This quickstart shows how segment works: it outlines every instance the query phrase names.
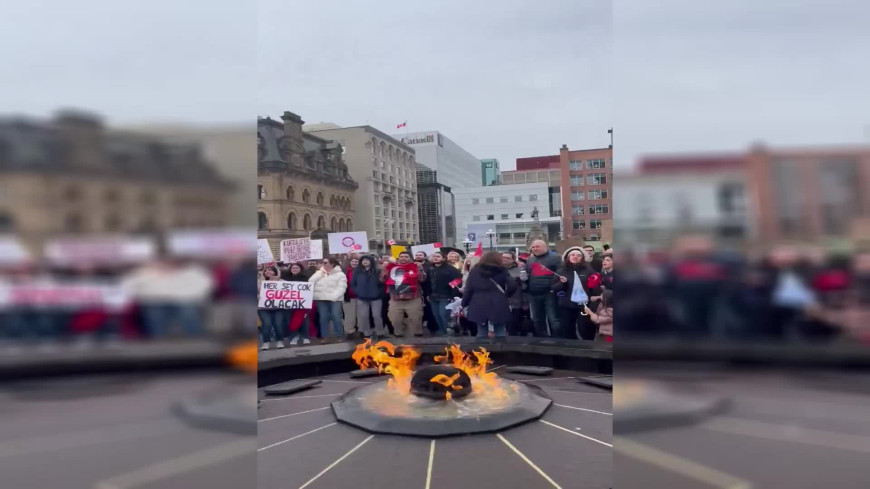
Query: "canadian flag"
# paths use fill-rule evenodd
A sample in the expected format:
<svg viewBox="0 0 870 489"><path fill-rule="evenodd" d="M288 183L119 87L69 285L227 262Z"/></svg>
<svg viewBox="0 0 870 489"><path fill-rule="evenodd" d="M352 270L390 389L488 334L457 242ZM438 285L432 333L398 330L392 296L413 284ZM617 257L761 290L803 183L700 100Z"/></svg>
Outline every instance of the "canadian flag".
<svg viewBox="0 0 870 489"><path fill-rule="evenodd" d="M396 244L395 240L391 240L393 239L387 241L387 244L391 246Z"/></svg>
<svg viewBox="0 0 870 489"><path fill-rule="evenodd" d="M396 126L398 130L399 129L407 126L407 121L404 121Z"/></svg>

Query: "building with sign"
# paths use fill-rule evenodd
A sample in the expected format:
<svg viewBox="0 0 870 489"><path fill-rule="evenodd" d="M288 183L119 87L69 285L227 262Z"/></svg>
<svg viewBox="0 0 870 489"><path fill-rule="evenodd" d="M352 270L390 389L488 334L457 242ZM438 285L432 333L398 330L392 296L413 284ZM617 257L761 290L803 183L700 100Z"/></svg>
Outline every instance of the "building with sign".
<svg viewBox="0 0 870 489"><path fill-rule="evenodd" d="M549 191L548 183L536 183L453 189L456 204L457 226L462 232L457 238L460 245L466 238L472 241L471 246L476 246L478 242L483 242L485 247L489 247L489 240L485 233L491 229L494 233L493 245L496 249L503 250L516 248L527 249L529 232L536 223L541 226L550 243L554 245L561 237L560 218L551 214L548 203Z"/></svg>
<svg viewBox="0 0 870 489"><path fill-rule="evenodd" d="M344 149L340 143L302 132L302 119L294 113L285 111L280 122L267 117L258 119L258 165L257 200L258 237L268 239L274 255L279 256L277 251L281 240L302 237L321 237L328 232L351 231L357 230L353 196L358 185L351 175L343 158Z"/></svg>
<svg viewBox="0 0 870 489"><path fill-rule="evenodd" d="M160 237L172 229L222 227L228 224L229 202L235 187L205 158L199 145L172 143L158 136L107 128L99 116L81 111L62 111L49 121L17 117L0 119L0 234L15 234L29 250L38 251L52 236L65 235L103 234L122 235L136 234Z"/></svg>
<svg viewBox="0 0 870 489"><path fill-rule="evenodd" d="M500 168L498 159L484 159L480 160L481 168L481 184L485 186L499 185L500 181Z"/></svg>
<svg viewBox="0 0 870 489"><path fill-rule="evenodd" d="M367 231L371 249L383 249L385 240L394 240L400 243L420 243L418 208L417 167L414 147L403 143L399 140L373 127L367 126L332 128L312 131L307 134L338 142L344 149L344 157L350 176L360 184L353 196L353 205L356 211L355 231Z"/></svg>

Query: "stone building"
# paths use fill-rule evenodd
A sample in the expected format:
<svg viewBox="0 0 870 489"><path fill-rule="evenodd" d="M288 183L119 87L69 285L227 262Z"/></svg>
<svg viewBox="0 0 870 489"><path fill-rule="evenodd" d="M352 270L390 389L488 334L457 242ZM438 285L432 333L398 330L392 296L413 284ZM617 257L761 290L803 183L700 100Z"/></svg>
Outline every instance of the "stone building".
<svg viewBox="0 0 870 489"><path fill-rule="evenodd" d="M203 156L199 146L169 143L158 137L133 132L110 130L105 127L100 117L84 112L62 111L48 122L19 118L0 119L0 234L15 234L32 250L38 254L47 239L60 235L103 234L139 234L160 237L167 231L180 228L210 228L227 225L228 204L227 196L234 188Z"/></svg>
<svg viewBox="0 0 870 489"><path fill-rule="evenodd" d="M325 237L326 232L355 231L355 216L353 204L353 197L358 185L350 176L342 155L344 150L341 144L302 131L303 120L296 114L285 112L280 122L267 117L258 119L258 166L257 199L258 237L268 239L276 255L280 240L299 237Z"/></svg>

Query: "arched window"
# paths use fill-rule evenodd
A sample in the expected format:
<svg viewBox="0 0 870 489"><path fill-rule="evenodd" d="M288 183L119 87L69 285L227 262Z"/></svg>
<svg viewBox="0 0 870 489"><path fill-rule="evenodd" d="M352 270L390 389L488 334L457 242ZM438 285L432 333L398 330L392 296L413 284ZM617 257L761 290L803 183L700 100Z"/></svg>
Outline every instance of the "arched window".
<svg viewBox="0 0 870 489"><path fill-rule="evenodd" d="M312 226L311 217L309 214L306 214L303 219L303 230L307 231L311 231L312 230Z"/></svg>
<svg viewBox="0 0 870 489"><path fill-rule="evenodd" d="M287 219L287 228L290 230L295 230L297 225L296 221L296 217L295 213L291 212L290 212Z"/></svg>
<svg viewBox="0 0 870 489"><path fill-rule="evenodd" d="M262 200L266 198L266 192L263 186L264 185L259 185L258 184L257 189L258 200Z"/></svg>
<svg viewBox="0 0 870 489"><path fill-rule="evenodd" d="M353 231L353 227L351 219L347 219L345 223L345 227L347 232L351 232Z"/></svg>
<svg viewBox="0 0 870 489"><path fill-rule="evenodd" d="M286 194L287 200L292 201L290 202L294 201L295 195L295 191L292 185L287 187Z"/></svg>
<svg viewBox="0 0 870 489"><path fill-rule="evenodd" d="M10 232L14 230L15 224L14 219L11 214L4 212L0 214L0 232Z"/></svg>
<svg viewBox="0 0 870 489"><path fill-rule="evenodd" d="M317 222L317 229L325 229L326 225L326 224L324 216L319 216Z"/></svg>
<svg viewBox="0 0 870 489"><path fill-rule="evenodd" d="M335 217L332 217L330 221L330 230L334 232L339 231L341 231L341 229L336 227L337 224L336 219Z"/></svg>
<svg viewBox="0 0 870 489"><path fill-rule="evenodd" d="M262 212L258 212L258 229L260 230L264 230L268 229L268 220L265 213Z"/></svg>
<svg viewBox="0 0 870 489"><path fill-rule="evenodd" d="M303 203L309 203L310 199L310 192L308 189L304 189L302 196L302 199Z"/></svg>
<svg viewBox="0 0 870 489"><path fill-rule="evenodd" d="M382 159L384 157L386 149L386 145L383 141L380 143L379 150L379 155Z"/></svg>
<svg viewBox="0 0 870 489"><path fill-rule="evenodd" d="M392 145L389 145L388 148L388 154L387 152L389 162L393 162L394 160L394 149Z"/></svg>
<svg viewBox="0 0 870 489"><path fill-rule="evenodd" d="M336 207L336 199L334 195L331 195L330 198L330 207L332 208Z"/></svg>
<svg viewBox="0 0 870 489"><path fill-rule="evenodd" d="M340 220L339 218L339 227L340 231L344 232L348 231L347 230L345 226L345 221L342 217Z"/></svg>
<svg viewBox="0 0 870 489"><path fill-rule="evenodd" d="M324 202L324 196L322 192L318 192L316 199L316 201L317 205L322 206Z"/></svg>
<svg viewBox="0 0 870 489"><path fill-rule="evenodd" d="M105 223L105 229L108 231L119 231L122 225L121 222L121 218L116 214L112 214L106 218Z"/></svg>

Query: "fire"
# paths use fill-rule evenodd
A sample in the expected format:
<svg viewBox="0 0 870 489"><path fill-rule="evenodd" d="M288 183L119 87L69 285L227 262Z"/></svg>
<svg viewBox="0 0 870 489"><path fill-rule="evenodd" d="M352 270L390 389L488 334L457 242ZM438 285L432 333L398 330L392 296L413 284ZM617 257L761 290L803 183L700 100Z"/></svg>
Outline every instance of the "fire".
<svg viewBox="0 0 870 489"><path fill-rule="evenodd" d="M228 362L233 366L249 373L257 373L258 351L258 346L256 341L252 341L234 347L227 351L226 357Z"/></svg>
<svg viewBox="0 0 870 489"><path fill-rule="evenodd" d="M379 372L391 375L390 385L406 393L410 393L410 381L420 355L419 351L406 346L402 347L400 356L396 356L397 347L386 341L381 341L373 345L369 339L357 346L352 357L361 369L378 368ZM488 395L499 397L507 397L508 393L501 385L496 373L486 371L488 365L493 364L489 352L484 348L472 351L470 355L463 352L459 346L455 344L445 348L445 355L437 355L433 358L436 363L450 365L468 374L472 381L472 391L484 392ZM430 380L458 391L461 387L452 385L459 379L459 374L449 377L440 373ZM452 397L448 390L447 395L448 400Z"/></svg>
<svg viewBox="0 0 870 489"><path fill-rule="evenodd" d="M373 345L369 339L357 346L351 358L363 369L378 367L379 373L385 373L393 376L389 381L389 385L407 393L410 393L410 381L413 375L417 359L421 356L418 351L408 347L402 347L400 356L396 356L396 347L387 341L381 341Z"/></svg>

